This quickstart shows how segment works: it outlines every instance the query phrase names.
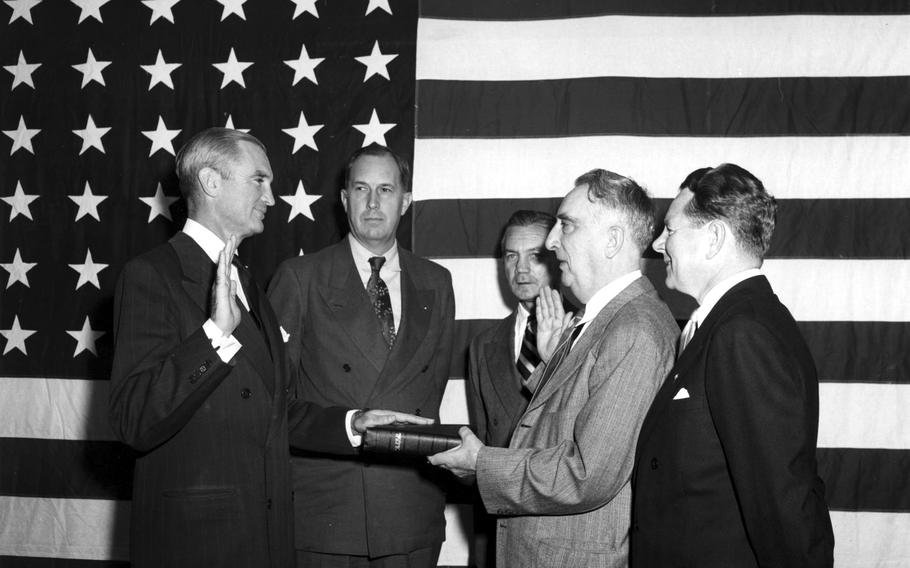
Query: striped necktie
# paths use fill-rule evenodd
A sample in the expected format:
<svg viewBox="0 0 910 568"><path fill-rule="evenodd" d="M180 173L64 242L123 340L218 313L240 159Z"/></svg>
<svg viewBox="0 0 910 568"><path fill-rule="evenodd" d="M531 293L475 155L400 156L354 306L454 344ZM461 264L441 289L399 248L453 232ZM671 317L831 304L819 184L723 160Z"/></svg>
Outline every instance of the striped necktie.
<svg viewBox="0 0 910 568"><path fill-rule="evenodd" d="M540 392L546 383L552 376L567 356L586 323L579 323L583 313L583 309L572 319L573 327L566 329L559 344L546 364L543 374L535 390L535 395Z"/></svg>
<svg viewBox="0 0 910 568"><path fill-rule="evenodd" d="M516 365L518 371L525 381L530 376L541 360L537 350L536 341L536 319L535 314L531 313L528 317Z"/></svg>

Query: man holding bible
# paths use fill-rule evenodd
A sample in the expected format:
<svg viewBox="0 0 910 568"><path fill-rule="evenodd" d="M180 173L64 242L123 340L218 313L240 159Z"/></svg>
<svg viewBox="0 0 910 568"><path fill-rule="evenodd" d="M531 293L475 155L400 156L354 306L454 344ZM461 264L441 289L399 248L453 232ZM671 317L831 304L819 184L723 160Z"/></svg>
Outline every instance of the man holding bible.
<svg viewBox="0 0 910 568"><path fill-rule="evenodd" d="M559 294L545 287L537 303L538 341L546 361L531 374L526 384L534 394L506 449L486 446L467 428L461 429L462 445L429 458L430 462L466 478L475 477L486 510L500 516L497 532L497 567L627 567L631 498L630 479L638 430L657 390L672 365L678 328L665 304L639 269L641 255L652 239L654 208L645 191L632 180L605 170L593 170L579 177L559 208L556 225L547 236L546 247L554 251L562 269L562 281L585 307L569 320L562 313Z"/></svg>

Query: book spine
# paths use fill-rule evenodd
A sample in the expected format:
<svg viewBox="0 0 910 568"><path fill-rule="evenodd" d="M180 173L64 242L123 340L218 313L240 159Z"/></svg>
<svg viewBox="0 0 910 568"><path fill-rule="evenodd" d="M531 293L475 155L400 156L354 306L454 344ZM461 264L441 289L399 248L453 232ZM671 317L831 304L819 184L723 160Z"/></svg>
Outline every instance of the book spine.
<svg viewBox="0 0 910 568"><path fill-rule="evenodd" d="M426 456L441 452L457 446L461 440L443 436L423 433L396 431L382 431L370 430L365 441L365 448L373 451Z"/></svg>

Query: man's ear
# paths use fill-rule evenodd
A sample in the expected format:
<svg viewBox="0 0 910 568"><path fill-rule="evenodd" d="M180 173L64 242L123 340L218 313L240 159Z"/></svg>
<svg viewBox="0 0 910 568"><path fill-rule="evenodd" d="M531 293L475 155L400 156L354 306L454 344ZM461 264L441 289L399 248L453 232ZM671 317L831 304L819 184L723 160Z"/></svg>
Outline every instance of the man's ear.
<svg viewBox="0 0 910 568"><path fill-rule="evenodd" d="M203 167L197 174L199 185L205 195L211 198L215 197L220 193L222 180L221 174L211 167Z"/></svg>
<svg viewBox="0 0 910 568"><path fill-rule="evenodd" d="M400 215L403 216L408 209L412 201L412 193L408 191L403 193L402 207L401 208Z"/></svg>
<svg viewBox="0 0 910 568"><path fill-rule="evenodd" d="M624 230L621 226L613 225L606 230L605 235L604 253L606 259L612 259L622 250L625 238Z"/></svg>
<svg viewBox="0 0 910 568"><path fill-rule="evenodd" d="M343 207L344 211L347 213L348 209L348 193L346 189L344 188L343 187L340 191L340 197Z"/></svg>
<svg viewBox="0 0 910 568"><path fill-rule="evenodd" d="M709 242L706 258L710 259L716 256L723 248L726 239L728 238L729 228L723 221L715 219L709 222L707 227Z"/></svg>

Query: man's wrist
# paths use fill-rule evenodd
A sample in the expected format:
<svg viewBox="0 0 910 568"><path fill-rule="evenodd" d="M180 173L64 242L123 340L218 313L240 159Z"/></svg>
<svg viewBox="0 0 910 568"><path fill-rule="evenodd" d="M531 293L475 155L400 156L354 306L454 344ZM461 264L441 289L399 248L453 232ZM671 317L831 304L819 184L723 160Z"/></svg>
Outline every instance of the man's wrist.
<svg viewBox="0 0 910 568"><path fill-rule="evenodd" d="M350 431L352 435L356 437L361 435L361 432L358 431L355 425L356 421L364 414L370 409L357 409L352 413L350 421Z"/></svg>

